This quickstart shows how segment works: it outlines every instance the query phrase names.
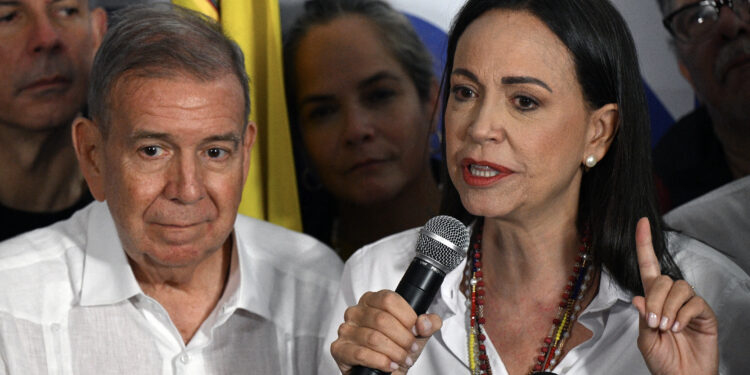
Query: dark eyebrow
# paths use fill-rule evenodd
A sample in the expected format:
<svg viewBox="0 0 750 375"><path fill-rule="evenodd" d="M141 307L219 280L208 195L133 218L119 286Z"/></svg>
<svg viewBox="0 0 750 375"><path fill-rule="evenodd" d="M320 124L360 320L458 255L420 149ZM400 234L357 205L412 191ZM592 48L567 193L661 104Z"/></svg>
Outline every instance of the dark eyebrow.
<svg viewBox="0 0 750 375"><path fill-rule="evenodd" d="M500 81L504 84L535 84L544 88L550 92L554 91L544 82L536 78L525 76L509 76L507 77L503 77Z"/></svg>
<svg viewBox="0 0 750 375"><path fill-rule="evenodd" d="M169 142L173 140L172 136L166 133L161 133L142 130L138 130L132 134L128 137L132 141L136 141L142 139L154 139L163 140Z"/></svg>
<svg viewBox="0 0 750 375"><path fill-rule="evenodd" d="M478 77L473 73L470 71L466 69L461 68L457 68L450 74L453 75L461 75L473 81L478 83L479 81Z"/></svg>
<svg viewBox="0 0 750 375"><path fill-rule="evenodd" d="M544 82L536 78L527 76L506 76L501 79L502 84L535 84L544 88L550 92L554 91ZM456 68L452 73L452 75L461 75L473 81L478 83L479 81L478 77L473 73L466 69L460 68Z"/></svg>
<svg viewBox="0 0 750 375"><path fill-rule="evenodd" d="M298 105L299 105L300 108L303 107L308 104L318 102L324 102L329 101L334 99L334 95L310 95L303 98Z"/></svg>
<svg viewBox="0 0 750 375"><path fill-rule="evenodd" d="M398 81L399 79L397 76L387 71L381 71L363 80L357 85L359 89L364 88L377 82L383 80L389 80Z"/></svg>
<svg viewBox="0 0 750 375"><path fill-rule="evenodd" d="M223 134L211 136L203 140L203 143L220 142L230 142L233 144L233 148L237 148L237 147L240 142L240 137L233 133L226 133Z"/></svg>
<svg viewBox="0 0 750 375"><path fill-rule="evenodd" d="M397 81L400 79L395 75L386 71L382 71L374 74L368 77L361 81L357 85L357 87L360 91L368 86L383 80L392 80ZM335 95L308 95L301 100L298 107L302 107L307 104L317 102L322 102L329 101L335 99Z"/></svg>

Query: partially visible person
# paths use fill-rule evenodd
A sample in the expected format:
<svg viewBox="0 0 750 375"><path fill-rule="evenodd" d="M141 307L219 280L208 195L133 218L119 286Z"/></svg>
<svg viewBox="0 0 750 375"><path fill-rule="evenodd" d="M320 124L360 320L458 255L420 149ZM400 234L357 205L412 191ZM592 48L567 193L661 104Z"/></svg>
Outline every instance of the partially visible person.
<svg viewBox="0 0 750 375"><path fill-rule="evenodd" d="M92 200L78 166L70 137L70 127L74 118L84 110L89 73L94 55L107 28L107 14L100 8L91 9L88 0L49 1L45 0L18 0L0 2L0 96L0 161L0 223L0 240L67 218Z"/></svg>
<svg viewBox="0 0 750 375"><path fill-rule="evenodd" d="M420 316L393 290L413 257L418 230L404 231L361 249L346 262L329 335L333 359L323 358L320 373L350 373L353 365L363 365L398 374L550 374L740 374L750 366L750 358L742 353L750 325L743 317L750 306L750 277L725 257L695 239L664 231L657 207L651 164L648 113L634 43L624 20L609 1L599 0L469 0L457 15L449 35L444 83L445 160L452 185L446 187L446 203L458 203L457 209L445 212L472 222L469 251L462 263L447 275L427 314Z"/></svg>
<svg viewBox="0 0 750 375"><path fill-rule="evenodd" d="M345 260L356 249L390 234L422 225L439 211L439 190L430 160L430 138L434 131L437 94L437 84L432 72L431 56L405 16L379 0L313 0L305 3L305 11L290 30L284 43L286 85L293 132L301 135L307 169L301 177L302 187L318 184L325 194L301 193L305 229L331 245Z"/></svg>
<svg viewBox="0 0 750 375"><path fill-rule="evenodd" d="M119 23L108 33L95 59L88 98L91 120L79 117L73 125L74 147L92 195L98 200L63 221L0 243L0 373L7 374L269 374L314 374L323 336L322 322L331 305L342 264L330 249L313 238L258 220L236 214L250 162L250 153L256 134L256 125L248 122L249 108L248 79L240 49L222 34L219 26L192 12L167 5L121 10Z"/></svg>
<svg viewBox="0 0 750 375"><path fill-rule="evenodd" d="M721 251L741 267L746 273L750 274L750 175L725 185L687 203L669 212L664 218L665 222L673 228L699 240Z"/></svg>
<svg viewBox="0 0 750 375"><path fill-rule="evenodd" d="M664 19L664 24L673 37L674 50L681 73L692 86L700 103L699 107L676 122L656 145L654 151L654 164L656 176L662 187L661 201L663 212L678 206L734 180L750 175L750 63L750 0L720 1L680 0L658 0Z"/></svg>

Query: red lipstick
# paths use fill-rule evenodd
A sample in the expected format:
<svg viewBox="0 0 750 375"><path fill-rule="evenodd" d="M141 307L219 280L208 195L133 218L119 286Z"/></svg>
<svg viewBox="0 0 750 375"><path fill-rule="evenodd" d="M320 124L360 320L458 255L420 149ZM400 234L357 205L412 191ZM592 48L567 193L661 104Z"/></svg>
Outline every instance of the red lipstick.
<svg viewBox="0 0 750 375"><path fill-rule="evenodd" d="M464 158L461 163L463 174L463 179L469 186L482 187L490 185L514 173L513 171L504 166L484 161L476 161L469 158Z"/></svg>

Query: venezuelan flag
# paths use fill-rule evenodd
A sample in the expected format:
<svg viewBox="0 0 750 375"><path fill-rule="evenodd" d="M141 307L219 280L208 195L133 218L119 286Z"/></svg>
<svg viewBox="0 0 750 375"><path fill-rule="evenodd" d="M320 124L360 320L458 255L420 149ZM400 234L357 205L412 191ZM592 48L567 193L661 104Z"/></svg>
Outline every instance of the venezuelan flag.
<svg viewBox="0 0 750 375"><path fill-rule="evenodd" d="M252 153L250 170L239 209L240 213L268 221L300 232L302 228L288 118L283 85L282 40L278 0L179 0L173 0L173 3L202 13L221 23L224 32L240 46L245 56L245 66L250 79L251 119L258 125L258 135Z"/></svg>

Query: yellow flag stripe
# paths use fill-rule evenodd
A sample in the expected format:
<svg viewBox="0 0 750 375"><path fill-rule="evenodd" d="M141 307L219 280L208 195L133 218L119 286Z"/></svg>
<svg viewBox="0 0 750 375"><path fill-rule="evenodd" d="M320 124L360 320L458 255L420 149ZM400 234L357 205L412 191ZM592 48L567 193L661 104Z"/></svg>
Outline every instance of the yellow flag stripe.
<svg viewBox="0 0 750 375"><path fill-rule="evenodd" d="M219 16L218 11L211 1L207 0L173 0L174 4L197 11L203 14L208 16L214 20L218 22L219 20Z"/></svg>

